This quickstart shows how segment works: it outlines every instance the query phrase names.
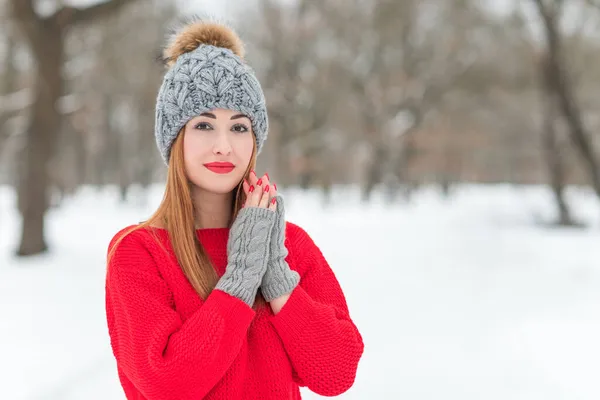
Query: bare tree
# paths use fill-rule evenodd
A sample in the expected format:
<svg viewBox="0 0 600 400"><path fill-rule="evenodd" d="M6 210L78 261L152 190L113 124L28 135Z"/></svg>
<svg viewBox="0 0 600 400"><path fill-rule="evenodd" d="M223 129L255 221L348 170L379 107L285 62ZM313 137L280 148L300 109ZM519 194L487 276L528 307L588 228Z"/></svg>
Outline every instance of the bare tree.
<svg viewBox="0 0 600 400"><path fill-rule="evenodd" d="M268 160L274 171L274 178L280 182L297 183L304 187L317 183L320 175L321 162L314 162L321 154L332 107L335 103L334 96L340 95L326 86L333 82L335 65L329 61L328 56L318 53L319 45L324 39L320 36L324 22L317 7L311 1L303 0L287 4L273 0L260 0L259 14L244 27L250 42L250 60L260 74L268 102L271 128L270 133Z"/></svg>
<svg viewBox="0 0 600 400"><path fill-rule="evenodd" d="M335 41L332 46L342 67L353 95L355 109L360 113L364 143L370 151L369 161L364 175L363 198L367 200L376 184L382 183L388 177L397 182L407 179L404 172L414 151L413 135L417 132L430 111L435 109L446 93L460 82L474 60L468 53L464 32L452 28L452 24L432 24L426 17L453 20L456 15L473 13L473 8L464 0L447 3L415 1L384 1L329 2L323 6L323 16ZM393 123L399 118L403 121L400 125ZM433 17L432 10L437 11Z"/></svg>
<svg viewBox="0 0 600 400"><path fill-rule="evenodd" d="M575 225L572 215L565 197L566 175L565 166L564 153L558 143L558 129L557 122L561 119L556 116L560 115L559 108L559 100L552 81L552 71L550 65L550 57L546 54L540 62L542 64L541 85L541 102L543 105L543 133L542 131L544 159L546 163L550 180L550 184L557 206L559 214L557 224L567 226Z"/></svg>
<svg viewBox="0 0 600 400"><path fill-rule="evenodd" d="M596 154L591 137L584 124L581 108L574 90L563 52L561 33L559 29L559 20L563 12L564 0L532 0L543 23L544 32L548 55L547 65L543 65L548 71L543 73L548 75L547 80L558 97L558 103L561 111L569 128L569 136L578 152L590 178L592 186L596 194L600 199L600 171L599 160Z"/></svg>
<svg viewBox="0 0 600 400"><path fill-rule="evenodd" d="M19 91L17 86L18 72L15 63L17 47L17 38L13 31L11 22L7 21L2 28L6 48L5 53L3 73L0 83L0 154L2 154L5 145L10 137L14 133L8 125L8 121L29 105L31 96L28 90Z"/></svg>
<svg viewBox="0 0 600 400"><path fill-rule="evenodd" d="M56 141L61 127L62 117L58 107L59 101L64 94L65 83L62 74L64 59L64 46L65 36L70 28L78 24L85 24L116 13L120 8L133 0L112 0L84 8L75 7L64 5L49 16L43 17L36 13L33 0L11 0L13 15L20 29L27 40L36 65L34 97L29 125L26 131L26 143L23 153L23 167L20 171L18 194L23 224L20 244L17 251L17 255L31 255L45 251L47 246L44 236L44 216L49 204L48 195L49 182L48 164L54 154Z"/></svg>
<svg viewBox="0 0 600 400"><path fill-rule="evenodd" d="M148 3L139 3L121 14L108 25L100 26L99 33L103 39L94 55L92 74L103 78L92 82L83 79L81 84L86 85L88 96L99 96L105 113L100 125L91 129L94 135L105 132L98 141L100 149L95 153L102 172L100 184L117 183L121 189L122 199L126 198L127 193L133 182L146 186L150 184L155 170L162 164L153 139L155 99L164 69L163 63L158 60L165 32L157 27L163 27L175 14L176 10L172 2L161 0L153 2L154 7L148 7ZM115 48L113 42L120 40L120 46ZM134 33L129 28L133 25L137 26Z"/></svg>

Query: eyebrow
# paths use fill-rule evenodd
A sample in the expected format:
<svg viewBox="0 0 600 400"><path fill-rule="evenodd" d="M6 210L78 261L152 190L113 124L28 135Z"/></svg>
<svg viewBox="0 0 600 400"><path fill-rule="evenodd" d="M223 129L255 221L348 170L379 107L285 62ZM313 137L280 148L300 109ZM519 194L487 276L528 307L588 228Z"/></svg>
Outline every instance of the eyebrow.
<svg viewBox="0 0 600 400"><path fill-rule="evenodd" d="M205 112L199 115L201 116L210 117L208 118L216 119L216 118L215 114L209 112ZM247 118L247 116L242 114L236 114L229 119L232 120L233 120L241 118Z"/></svg>

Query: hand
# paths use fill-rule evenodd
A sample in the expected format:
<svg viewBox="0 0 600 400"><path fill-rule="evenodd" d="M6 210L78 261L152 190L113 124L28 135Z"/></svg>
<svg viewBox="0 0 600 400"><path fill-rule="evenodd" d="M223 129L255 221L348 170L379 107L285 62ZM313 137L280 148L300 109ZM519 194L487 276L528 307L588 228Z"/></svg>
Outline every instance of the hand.
<svg viewBox="0 0 600 400"><path fill-rule="evenodd" d="M276 204L270 204L269 186L263 185L248 185L247 198L243 207L239 212L230 229L227 247L228 261L225 273L220 279L215 288L223 291L242 300L252 307L257 292L267 268L267 264L270 257L270 249L271 233L275 219Z"/></svg>
<svg viewBox="0 0 600 400"><path fill-rule="evenodd" d="M254 171L251 171L248 181L244 180L243 185L243 189L246 195L246 201L242 207L254 207L267 208L273 211L277 209L277 204L275 200L277 193L276 185L270 183L268 174L265 173L263 177L259 179Z"/></svg>
<svg viewBox="0 0 600 400"><path fill-rule="evenodd" d="M275 313L285 304L289 295L299 283L300 277L298 273L290 268L285 259L288 255L288 251L284 244L285 240L285 231L286 227L283 197L277 193L276 186L274 186L267 191L270 195L270 199L269 204L276 206L275 213L275 219L270 239L270 251L267 269L262 279L260 288L265 300L270 303ZM249 179L250 182L244 184L244 191L255 185L262 186L266 189L270 184L268 174L265 174L262 178L258 179L255 173L251 172Z"/></svg>

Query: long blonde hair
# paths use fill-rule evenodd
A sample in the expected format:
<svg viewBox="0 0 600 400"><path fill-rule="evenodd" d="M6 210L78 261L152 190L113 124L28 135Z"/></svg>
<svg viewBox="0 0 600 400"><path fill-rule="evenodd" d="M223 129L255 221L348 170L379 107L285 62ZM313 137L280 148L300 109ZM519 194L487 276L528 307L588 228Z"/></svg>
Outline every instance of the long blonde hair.
<svg viewBox="0 0 600 400"><path fill-rule="evenodd" d="M195 210L191 195L190 182L185 171L183 147L183 140L186 128L182 128L173 144L170 157L165 191L163 198L158 208L149 219L125 231L115 242L109 251L107 263L109 263L119 244L127 235L139 229L157 227L166 228L170 241L180 267L185 275L200 297L205 300L217 284L219 277L202 245L198 239L195 226ZM234 221L246 198L242 185L243 179L234 190L231 221ZM253 140L254 146L250 162L244 175L245 179L256 166L256 140ZM253 308L257 309L266 303L259 290ZM160 239L155 236L156 241Z"/></svg>

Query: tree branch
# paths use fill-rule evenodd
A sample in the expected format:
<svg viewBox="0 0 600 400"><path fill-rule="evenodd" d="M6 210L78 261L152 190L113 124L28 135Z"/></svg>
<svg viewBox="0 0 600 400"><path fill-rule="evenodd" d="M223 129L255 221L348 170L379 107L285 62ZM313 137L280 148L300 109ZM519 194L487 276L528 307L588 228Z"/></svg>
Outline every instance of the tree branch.
<svg viewBox="0 0 600 400"><path fill-rule="evenodd" d="M21 21L34 22L38 20L39 18L35 12L33 5L33 0L13 0L11 1L13 16Z"/></svg>
<svg viewBox="0 0 600 400"><path fill-rule="evenodd" d="M64 27L69 27L77 24L90 22L94 20L106 18L117 13L124 5L135 2L135 0L110 0L84 8L80 8L71 6L63 6L48 18L57 24ZM19 0L14 0L18 2Z"/></svg>
<svg viewBox="0 0 600 400"><path fill-rule="evenodd" d="M548 11L543 5L542 0L534 0L543 19L547 46L547 61L547 72L550 76L548 80L552 83L553 89L558 97L558 102L561 111L570 130L570 138L581 155L589 173L595 193L600 197L600 166L589 133L585 127L580 106L577 102L577 97L571 84L562 53L559 29L557 25L558 13L549 17Z"/></svg>
<svg viewBox="0 0 600 400"><path fill-rule="evenodd" d="M32 105L33 101L33 94L31 89L28 88L4 95L0 95L0 112L19 112L23 110Z"/></svg>
<svg viewBox="0 0 600 400"><path fill-rule="evenodd" d="M594 8L600 11L600 1L598 0L585 0L585 3L589 5L589 6Z"/></svg>
<svg viewBox="0 0 600 400"><path fill-rule="evenodd" d="M40 23L41 20L35 12L33 5L33 0L12 0L10 4L11 6L13 16L18 23L18 27L27 38L30 43L34 44L38 44L42 35Z"/></svg>
<svg viewBox="0 0 600 400"><path fill-rule="evenodd" d="M536 6L540 15L544 21L545 25L553 23L553 16L550 12L548 8L543 1L544 0L532 0L533 2Z"/></svg>

